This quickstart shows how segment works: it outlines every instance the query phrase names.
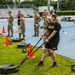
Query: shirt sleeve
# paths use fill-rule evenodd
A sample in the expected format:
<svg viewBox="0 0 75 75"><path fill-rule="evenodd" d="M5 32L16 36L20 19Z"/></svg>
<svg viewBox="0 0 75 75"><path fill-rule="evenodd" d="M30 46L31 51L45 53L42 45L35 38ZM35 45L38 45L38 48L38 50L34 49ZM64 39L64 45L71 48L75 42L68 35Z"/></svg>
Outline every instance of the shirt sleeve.
<svg viewBox="0 0 75 75"><path fill-rule="evenodd" d="M48 28L51 24L52 26L52 22L48 22L48 24L46 28L48 30L50 29Z"/></svg>
<svg viewBox="0 0 75 75"><path fill-rule="evenodd" d="M58 22L55 26L54 30L59 31L60 31L61 27L61 26Z"/></svg>

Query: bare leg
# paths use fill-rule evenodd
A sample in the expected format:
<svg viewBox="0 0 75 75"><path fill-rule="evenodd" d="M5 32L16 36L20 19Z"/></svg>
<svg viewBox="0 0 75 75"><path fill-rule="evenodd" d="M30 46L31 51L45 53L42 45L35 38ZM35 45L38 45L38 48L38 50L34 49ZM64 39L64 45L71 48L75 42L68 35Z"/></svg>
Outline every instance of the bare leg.
<svg viewBox="0 0 75 75"><path fill-rule="evenodd" d="M54 62L56 62L56 54L55 56L54 50L50 50L50 53Z"/></svg>
<svg viewBox="0 0 75 75"><path fill-rule="evenodd" d="M47 54L48 50L49 49L45 48L42 55L41 60L42 61L44 61L45 57L49 54Z"/></svg>
<svg viewBox="0 0 75 75"><path fill-rule="evenodd" d="M54 52L54 50L50 50L50 53L52 57L53 63L52 67L58 67L58 65L56 61L56 56Z"/></svg>
<svg viewBox="0 0 75 75"><path fill-rule="evenodd" d="M48 54L47 52L49 52L47 50L49 49L45 48L42 55L41 60L38 65L39 66L43 66L43 62L45 58Z"/></svg>

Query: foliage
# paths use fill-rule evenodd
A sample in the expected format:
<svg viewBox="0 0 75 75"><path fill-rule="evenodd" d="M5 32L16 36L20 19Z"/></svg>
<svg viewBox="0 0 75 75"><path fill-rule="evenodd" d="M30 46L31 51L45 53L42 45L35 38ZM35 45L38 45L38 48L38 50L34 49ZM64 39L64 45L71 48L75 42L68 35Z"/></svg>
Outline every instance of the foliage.
<svg viewBox="0 0 75 75"><path fill-rule="evenodd" d="M57 15L75 15L75 11L71 10L66 10L68 11L56 11ZM40 16L42 16L43 12L39 12Z"/></svg>
<svg viewBox="0 0 75 75"><path fill-rule="evenodd" d="M0 4L14 4L13 0L0 0Z"/></svg>
<svg viewBox="0 0 75 75"><path fill-rule="evenodd" d="M34 5L38 7L39 6L47 6L48 3L47 0L32 0L36 3ZM55 3L55 1L51 1L50 4L51 5L53 6Z"/></svg>
<svg viewBox="0 0 75 75"><path fill-rule="evenodd" d="M63 9L61 10L65 9L68 10L66 9L70 10L68 9L73 10L75 9L75 0L59 0L60 2L60 9ZM31 0L33 1L28 0L24 0L23 3L26 2L24 3L29 3L33 4L38 7L39 6L47 6L48 2L47 4L47 0ZM14 0L0 0L0 4L14 4L19 4L21 0L15 0L15 3L12 1ZM50 0L50 4L51 6L55 6L56 9L57 6L57 2L53 0Z"/></svg>
<svg viewBox="0 0 75 75"><path fill-rule="evenodd" d="M7 4L8 3L7 0L0 0L0 4Z"/></svg>
<svg viewBox="0 0 75 75"><path fill-rule="evenodd" d="M68 11L70 8L70 10L75 9L75 0L60 0L60 3L66 8L67 8Z"/></svg>
<svg viewBox="0 0 75 75"><path fill-rule="evenodd" d="M66 10L68 11L57 11L55 12L59 15L75 15L75 11L71 10L73 11L69 10Z"/></svg>

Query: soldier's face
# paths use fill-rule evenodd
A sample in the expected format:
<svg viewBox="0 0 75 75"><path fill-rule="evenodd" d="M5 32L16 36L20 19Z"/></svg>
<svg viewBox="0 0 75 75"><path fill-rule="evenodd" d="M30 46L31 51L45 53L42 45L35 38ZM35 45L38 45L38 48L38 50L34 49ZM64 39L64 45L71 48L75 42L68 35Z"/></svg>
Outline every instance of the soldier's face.
<svg viewBox="0 0 75 75"><path fill-rule="evenodd" d="M36 12L33 13L36 15Z"/></svg>
<svg viewBox="0 0 75 75"><path fill-rule="evenodd" d="M12 13L8 13L9 17L11 14Z"/></svg>
<svg viewBox="0 0 75 75"><path fill-rule="evenodd" d="M20 14L20 19L22 17Z"/></svg>
<svg viewBox="0 0 75 75"><path fill-rule="evenodd" d="M19 12L18 10L18 14L21 14L20 10Z"/></svg>
<svg viewBox="0 0 75 75"><path fill-rule="evenodd" d="M56 23L57 22L57 18L52 17L53 24L54 23Z"/></svg>
<svg viewBox="0 0 75 75"><path fill-rule="evenodd" d="M47 16L48 16L48 12L44 15Z"/></svg>

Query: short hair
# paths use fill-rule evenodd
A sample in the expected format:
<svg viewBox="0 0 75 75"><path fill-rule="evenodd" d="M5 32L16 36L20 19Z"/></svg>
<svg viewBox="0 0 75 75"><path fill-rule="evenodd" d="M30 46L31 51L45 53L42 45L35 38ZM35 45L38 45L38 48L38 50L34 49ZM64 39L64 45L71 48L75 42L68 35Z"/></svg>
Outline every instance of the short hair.
<svg viewBox="0 0 75 75"><path fill-rule="evenodd" d="M48 13L49 13L49 11L45 11L44 14L44 15Z"/></svg>
<svg viewBox="0 0 75 75"><path fill-rule="evenodd" d="M50 14L53 14L53 10L50 10Z"/></svg>
<svg viewBox="0 0 75 75"><path fill-rule="evenodd" d="M21 14L22 17L25 17L23 16L25 15Z"/></svg>
<svg viewBox="0 0 75 75"><path fill-rule="evenodd" d="M34 11L34 13L37 13L37 11Z"/></svg>
<svg viewBox="0 0 75 75"><path fill-rule="evenodd" d="M44 12L47 11L45 8Z"/></svg>
<svg viewBox="0 0 75 75"><path fill-rule="evenodd" d="M56 18L57 17L54 13L52 16L52 17Z"/></svg>
<svg viewBox="0 0 75 75"><path fill-rule="evenodd" d="M18 12L21 12L19 9Z"/></svg>
<svg viewBox="0 0 75 75"><path fill-rule="evenodd" d="M8 11L8 13L13 13L10 11Z"/></svg>

